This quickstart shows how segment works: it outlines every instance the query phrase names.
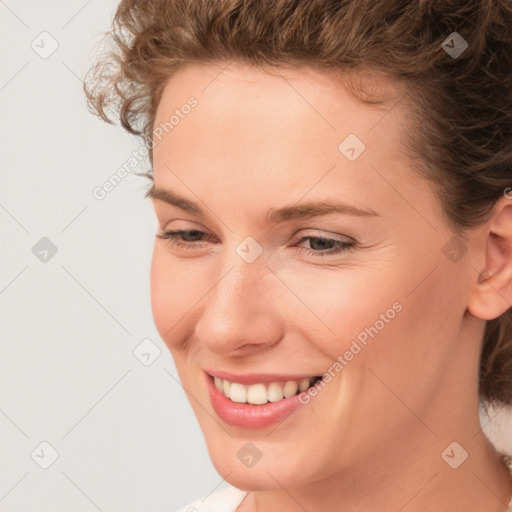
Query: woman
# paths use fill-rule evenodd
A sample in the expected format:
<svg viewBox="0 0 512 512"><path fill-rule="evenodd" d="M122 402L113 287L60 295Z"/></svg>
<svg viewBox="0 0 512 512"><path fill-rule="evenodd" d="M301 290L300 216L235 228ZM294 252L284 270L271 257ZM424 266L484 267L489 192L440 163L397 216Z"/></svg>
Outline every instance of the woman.
<svg viewBox="0 0 512 512"><path fill-rule="evenodd" d="M179 376L204 434L212 462L230 486L182 510L221 511L475 511L498 512L512 509L511 458L497 451L480 430L478 404L512 404L512 32L512 5L506 0L485 1L227 0L121 1L114 18L111 52L101 58L85 80L90 109L108 121L116 112L124 128L144 138L152 163L150 196L158 219L151 273L152 308L156 327L173 355Z"/></svg>

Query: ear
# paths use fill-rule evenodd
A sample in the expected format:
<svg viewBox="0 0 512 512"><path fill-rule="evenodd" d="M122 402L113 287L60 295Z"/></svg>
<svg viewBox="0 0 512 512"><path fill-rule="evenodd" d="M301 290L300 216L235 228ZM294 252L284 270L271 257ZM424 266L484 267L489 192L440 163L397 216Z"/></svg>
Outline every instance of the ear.
<svg viewBox="0 0 512 512"><path fill-rule="evenodd" d="M502 197L495 204L492 214L483 227L485 231L483 237L478 239L483 242L484 259L482 268L474 268L478 273L469 297L468 310L475 316L483 320L493 320L512 307L512 200L506 197Z"/></svg>

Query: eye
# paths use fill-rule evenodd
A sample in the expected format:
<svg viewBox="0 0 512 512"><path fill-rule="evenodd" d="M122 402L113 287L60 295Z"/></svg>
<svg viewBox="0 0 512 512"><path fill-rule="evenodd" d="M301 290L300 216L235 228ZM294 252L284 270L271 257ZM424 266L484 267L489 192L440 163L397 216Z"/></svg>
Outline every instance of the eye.
<svg viewBox="0 0 512 512"><path fill-rule="evenodd" d="M160 239L168 240L170 245L182 248L189 249L201 247L201 244L195 243L203 240L212 241L216 238L203 231L197 230L170 230L156 235Z"/></svg>
<svg viewBox="0 0 512 512"><path fill-rule="evenodd" d="M339 254L346 251L354 250L356 243L355 241L347 241L324 237L310 236L309 235L300 238L299 243L303 243L303 241L307 241L310 247L299 247L299 249L314 257L321 257Z"/></svg>
<svg viewBox="0 0 512 512"><path fill-rule="evenodd" d="M356 241L346 241L333 238L323 237L309 235L301 237L298 241L297 245L299 249L314 257L321 257L339 254L346 251L353 250L356 245ZM156 235L157 237L168 241L171 246L187 249L192 249L202 247L201 241L210 242L215 242L216 238L201 230L170 230ZM310 247L301 247L298 245L307 241Z"/></svg>

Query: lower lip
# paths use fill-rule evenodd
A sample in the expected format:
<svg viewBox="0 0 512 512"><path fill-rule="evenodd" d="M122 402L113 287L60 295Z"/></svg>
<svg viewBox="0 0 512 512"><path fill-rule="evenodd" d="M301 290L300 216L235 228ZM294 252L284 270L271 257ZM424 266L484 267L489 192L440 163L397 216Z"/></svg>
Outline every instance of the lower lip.
<svg viewBox="0 0 512 512"><path fill-rule="evenodd" d="M237 403L232 401L226 397L216 388L212 377L205 373L209 393L213 408L219 417L227 423L233 426L249 428L255 429L267 427L281 422L294 411L304 404L299 399L302 393L288 398L283 399L278 402L271 402L261 405L255 405L244 403Z"/></svg>

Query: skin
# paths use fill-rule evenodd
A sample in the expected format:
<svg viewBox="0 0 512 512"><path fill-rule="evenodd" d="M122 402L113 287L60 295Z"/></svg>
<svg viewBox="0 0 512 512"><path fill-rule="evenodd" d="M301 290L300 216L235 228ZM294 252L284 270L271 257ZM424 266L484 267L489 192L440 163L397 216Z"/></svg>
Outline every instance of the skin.
<svg viewBox="0 0 512 512"><path fill-rule="evenodd" d="M213 65L199 64L181 69L168 81L156 113L156 127L193 95L199 104L154 146L154 184L197 203L205 214L192 213L153 199L159 234L166 230L201 230L204 238L180 248L156 237L151 270L151 297L155 325L172 354L180 378L204 434L211 459L220 475L234 486L250 491L238 511L395 511L502 511L510 498L512 483L507 469L481 431L478 416L477 372L485 320L498 317L512 302L512 206L504 196L487 222L468 233L464 243L467 253L455 263L446 256L442 247L454 237L438 204L434 188L420 177L400 145L407 118L405 101L391 110L393 102L379 108L358 102L338 83L317 71L281 69L274 73L234 63ZM262 429L235 428L219 420L210 402L202 372L208 367L240 374L265 373L322 375L350 346L353 339L397 302L403 307L311 402L295 411L279 425ZM375 217L335 213L274 224L265 220L269 209L315 200L332 200L375 211ZM325 250L304 236L357 241L354 249L335 255L315 255ZM350 132L363 141L367 149L352 163L337 148ZM237 254L236 246L251 235L264 251L250 264ZM470 456L455 470L440 455L455 440ZM253 468L244 467L236 453L250 440L263 455ZM374 78L373 85L398 97L405 91L400 85Z"/></svg>

